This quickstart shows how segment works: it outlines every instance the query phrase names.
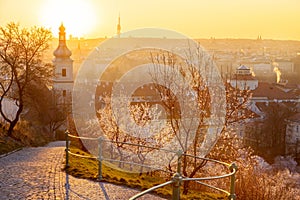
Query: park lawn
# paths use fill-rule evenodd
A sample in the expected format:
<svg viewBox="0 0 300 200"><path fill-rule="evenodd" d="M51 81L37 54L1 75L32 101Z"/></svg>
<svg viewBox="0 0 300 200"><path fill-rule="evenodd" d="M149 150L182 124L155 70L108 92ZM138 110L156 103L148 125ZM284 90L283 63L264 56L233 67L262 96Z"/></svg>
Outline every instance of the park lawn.
<svg viewBox="0 0 300 200"><path fill-rule="evenodd" d="M144 190L160 184L170 180L170 179L161 178L153 176L147 175L146 173L142 174L135 173L131 173L124 171L115 169L111 163L103 162L102 169L102 181L104 181L116 184L122 185L140 190ZM73 155L69 155L69 168L66 170L69 174L79 178L92 179L90 180L98 181L98 161L94 159L81 158ZM186 195L181 194L181 199L187 199L185 200L196 199L210 200L223 199L227 199L226 195L210 193L201 192L197 191L188 191L190 192ZM163 197L170 198L171 196L172 190L171 186L167 186L154 190L156 194ZM72 153L80 154L85 156L89 156L89 154L75 147L71 147L70 149Z"/></svg>

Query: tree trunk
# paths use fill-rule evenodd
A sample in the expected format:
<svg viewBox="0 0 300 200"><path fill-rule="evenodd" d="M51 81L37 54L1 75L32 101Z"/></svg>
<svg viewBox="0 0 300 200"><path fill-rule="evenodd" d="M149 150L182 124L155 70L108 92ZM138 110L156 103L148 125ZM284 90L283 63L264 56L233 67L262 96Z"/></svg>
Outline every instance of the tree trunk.
<svg viewBox="0 0 300 200"><path fill-rule="evenodd" d="M19 120L21 114L23 110L23 103L20 103L19 108L14 119L14 121L13 119L10 123L9 121L9 128L7 132L7 136L12 137L13 130Z"/></svg>
<svg viewBox="0 0 300 200"><path fill-rule="evenodd" d="M189 181L184 181L183 184L183 194L186 195L188 194L189 186Z"/></svg>
<svg viewBox="0 0 300 200"><path fill-rule="evenodd" d="M17 124L17 120L12 121L9 125L9 128L7 132L7 136L11 137L13 132L13 130L16 124Z"/></svg>

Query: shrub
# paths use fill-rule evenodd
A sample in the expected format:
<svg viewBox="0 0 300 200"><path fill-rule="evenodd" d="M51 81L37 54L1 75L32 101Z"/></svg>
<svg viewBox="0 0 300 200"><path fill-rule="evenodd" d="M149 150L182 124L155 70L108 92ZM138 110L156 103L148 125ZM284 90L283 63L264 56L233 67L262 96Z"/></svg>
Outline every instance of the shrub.
<svg viewBox="0 0 300 200"><path fill-rule="evenodd" d="M16 127L12 135L13 138L21 142L26 146L39 146L44 145L50 141L54 140L53 139L47 132L43 127L39 126L35 126L31 123L27 121L20 121L16 126Z"/></svg>

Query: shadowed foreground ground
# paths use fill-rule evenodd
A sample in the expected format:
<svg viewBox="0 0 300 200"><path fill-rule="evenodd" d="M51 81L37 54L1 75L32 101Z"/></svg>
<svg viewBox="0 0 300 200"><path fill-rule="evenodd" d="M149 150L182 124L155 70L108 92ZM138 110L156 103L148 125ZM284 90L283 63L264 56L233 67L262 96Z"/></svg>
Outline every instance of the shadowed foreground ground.
<svg viewBox="0 0 300 200"><path fill-rule="evenodd" d="M44 147L30 148L25 148L21 150L4 157L0 158L0 199L12 200L21 199L75 199L104 200L128 199L139 191L130 189L124 187L115 185L108 183L103 183L95 182L83 179L79 179L65 174L62 170L63 166L64 142L54 142ZM156 196L151 195L147 195L141 199L163 199ZM67 182L70 187L65 187Z"/></svg>

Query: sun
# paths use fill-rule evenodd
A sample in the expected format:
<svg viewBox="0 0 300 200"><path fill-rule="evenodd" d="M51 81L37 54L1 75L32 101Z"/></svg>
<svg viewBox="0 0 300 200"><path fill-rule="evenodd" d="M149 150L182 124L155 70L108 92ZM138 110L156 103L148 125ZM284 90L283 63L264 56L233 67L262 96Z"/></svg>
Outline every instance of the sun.
<svg viewBox="0 0 300 200"><path fill-rule="evenodd" d="M48 28L51 28L52 32L54 33L58 32L58 28L62 22L66 28L67 34L77 37L82 37L91 32L98 22L96 21L100 19L98 19L95 12L94 8L92 4L89 0L47 0L43 5L39 14L42 25Z"/></svg>

